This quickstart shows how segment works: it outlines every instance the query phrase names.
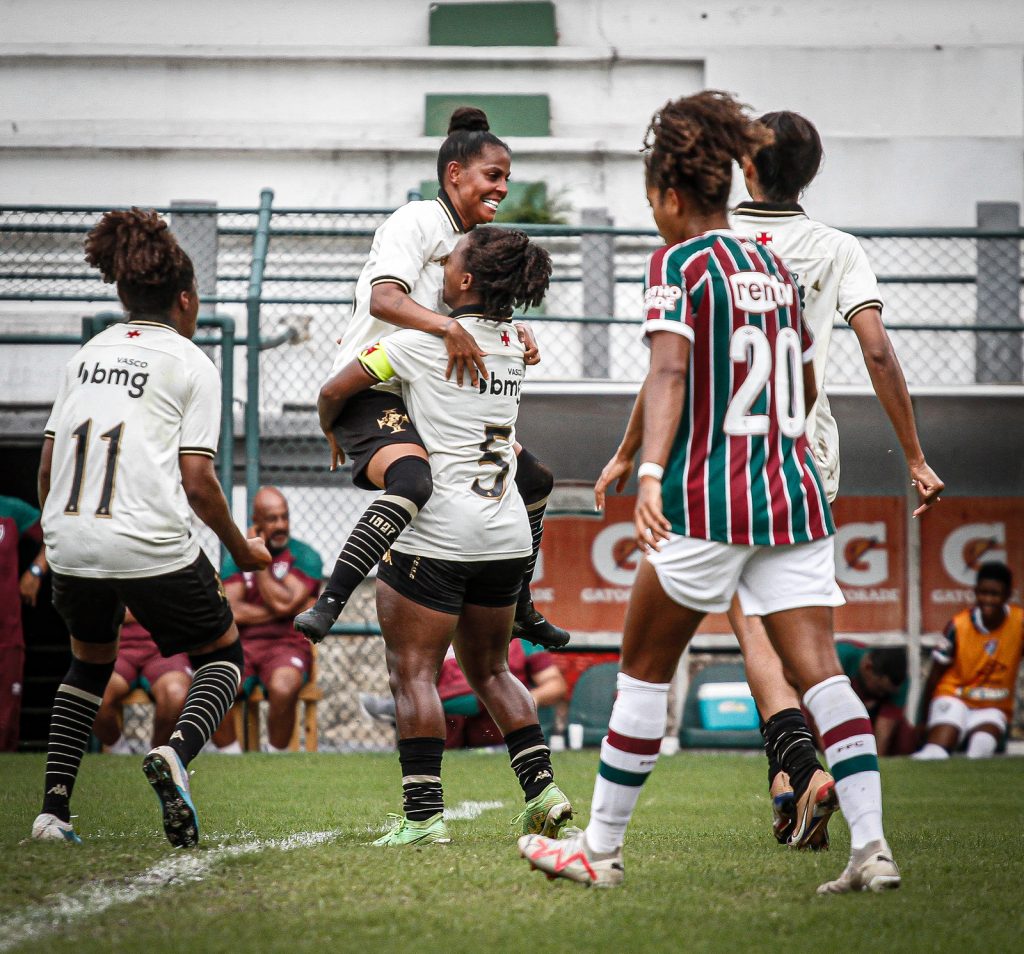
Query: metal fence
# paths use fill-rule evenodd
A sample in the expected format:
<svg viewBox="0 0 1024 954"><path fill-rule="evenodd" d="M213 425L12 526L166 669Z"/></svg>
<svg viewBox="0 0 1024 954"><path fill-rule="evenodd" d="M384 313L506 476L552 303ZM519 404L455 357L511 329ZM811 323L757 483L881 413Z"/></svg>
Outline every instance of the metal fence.
<svg viewBox="0 0 1024 954"><path fill-rule="evenodd" d="M222 479L234 485L236 513L248 512L255 489L263 483L281 487L290 503L293 536L314 545L330 569L336 550L371 496L352 487L347 471L331 475L312 405L350 315L355 284L374 232L390 209L274 209L269 190L255 209L225 209L193 204L162 209L195 264L205 315L215 319L209 351L224 374L230 452L223 455ZM979 383L1021 383L1022 374L1021 282L1024 229L855 229L882 284L886 322L910 385L952 388ZM639 382L646 372L647 352L637 332L644 259L658 243L657 233L586 224L582 226L525 226L554 257L554 280L543 307L530 315L544 356L530 380ZM116 296L83 261L81 242L105 208L4 207L0 209L0 343L3 347L1 404L23 404L44 420L46 381L36 357L29 373L21 356L30 342L55 345L48 368L54 376L82 331L82 319L118 308ZM372 592L368 589L345 610L345 637L328 641L321 654L322 742L328 748L349 749L388 744L389 734L357 717L357 693L387 691L382 648L375 627ZM830 352L829 385L866 385L867 376L854 333L838 321ZM230 361L231 337L243 354ZM584 222L607 221L600 213L584 215ZM206 534L202 542L215 553L215 542ZM22 402L22 389L37 398Z"/></svg>

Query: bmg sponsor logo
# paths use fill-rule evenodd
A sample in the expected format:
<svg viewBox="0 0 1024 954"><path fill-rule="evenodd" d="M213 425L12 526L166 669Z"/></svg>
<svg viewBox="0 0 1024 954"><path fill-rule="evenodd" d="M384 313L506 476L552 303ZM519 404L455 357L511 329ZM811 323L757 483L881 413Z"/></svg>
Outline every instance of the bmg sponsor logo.
<svg viewBox="0 0 1024 954"><path fill-rule="evenodd" d="M91 371L83 361L78 370L77 377L82 384L103 385L109 385L126 388L128 398L140 398L143 394L149 376L149 372L131 372L124 367L116 368L103 367L97 361Z"/></svg>

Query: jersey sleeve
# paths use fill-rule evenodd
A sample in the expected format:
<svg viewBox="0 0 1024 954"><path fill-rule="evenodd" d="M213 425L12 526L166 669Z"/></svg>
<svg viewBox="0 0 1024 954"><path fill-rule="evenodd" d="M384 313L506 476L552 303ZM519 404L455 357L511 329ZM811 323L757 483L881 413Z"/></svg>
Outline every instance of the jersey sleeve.
<svg viewBox="0 0 1024 954"><path fill-rule="evenodd" d="M844 235L842 245L836 257L836 262L839 272L839 281L837 309L848 324L859 312L869 308L876 308L881 311L883 305L877 280L868 261L867 256L859 242L852 236Z"/></svg>
<svg viewBox="0 0 1024 954"><path fill-rule="evenodd" d="M242 572L230 555L225 554L220 571L221 580L225 583L232 581L235 578L242 579Z"/></svg>
<svg viewBox="0 0 1024 954"><path fill-rule="evenodd" d="M950 621L947 626L942 636L933 650L932 655L933 660L942 665L950 665L954 662L956 647L956 628L955 621Z"/></svg>
<svg viewBox="0 0 1024 954"><path fill-rule="evenodd" d="M407 293L411 292L431 254L435 243L431 236L434 219L428 219L426 214L432 214L429 203L410 203L394 211L381 234L375 266L369 278L371 286L386 283L396 283Z"/></svg>
<svg viewBox="0 0 1024 954"><path fill-rule="evenodd" d="M677 259L672 256L670 246L654 252L648 259L645 269L645 285L643 305L644 320L643 333L645 340L655 331L668 331L683 335L693 342L695 337L694 320L684 279Z"/></svg>
<svg viewBox="0 0 1024 954"><path fill-rule="evenodd" d="M292 569L302 576L311 595L315 595L319 588L323 575L322 559L317 551L308 545L296 540L291 540L290 545L294 558Z"/></svg>
<svg viewBox="0 0 1024 954"><path fill-rule="evenodd" d="M188 377L189 383L183 411L181 441L178 454L200 455L215 458L219 439L221 411L221 386L218 371L206 356L197 351L191 364Z"/></svg>
<svg viewBox="0 0 1024 954"><path fill-rule="evenodd" d="M40 520L40 511L30 504L18 498L3 496L0 500L0 516L6 516L13 520L19 536L23 535Z"/></svg>
<svg viewBox="0 0 1024 954"><path fill-rule="evenodd" d="M368 365L363 356L372 349L367 349L359 356L359 360L370 373L382 381L393 379L410 382L417 379L442 360L439 348L443 349L439 339L426 333L410 329L403 329L387 336L375 346L381 353L374 352Z"/></svg>

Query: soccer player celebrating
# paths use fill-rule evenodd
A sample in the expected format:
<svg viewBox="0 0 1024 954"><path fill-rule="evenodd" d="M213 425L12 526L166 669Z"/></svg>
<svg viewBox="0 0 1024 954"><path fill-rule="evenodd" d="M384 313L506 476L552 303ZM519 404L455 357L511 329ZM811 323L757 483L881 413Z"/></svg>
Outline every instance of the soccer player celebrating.
<svg viewBox="0 0 1024 954"><path fill-rule="evenodd" d="M936 502L945 485L927 463L916 430L914 413L902 370L882 321L879 288L863 250L854 237L809 218L797 201L819 171L823 153L821 138L811 121L796 113L785 111L764 114L757 124L770 132L770 139L741 161L750 201L739 204L730 218L734 230L777 254L798 279L802 295L804 319L816 341L813 364L818 395L807 416L807 434L830 504L838 494L840 469L839 436L824 387L832 325L838 315L849 324L857 338L873 388L897 435L919 503L915 517ZM794 839L801 831L800 793L805 779L820 768L796 694L785 678L782 665L759 619L745 618L735 600L728 614L743 653L751 689L762 717L776 837L797 847L827 846L826 817L816 830Z"/></svg>
<svg viewBox="0 0 1024 954"><path fill-rule="evenodd" d="M483 355L472 335L447 313L442 295L443 263L462 236L477 226L491 222L506 193L510 170L509 146L490 132L484 112L465 106L452 113L448 135L440 149L436 166L440 190L437 200L411 202L397 210L375 233L369 257L357 282L353 314L332 369L333 374L356 358L364 349L399 327L427 332L445 343L447 374L476 387L480 377L488 377ZM432 484L426 449L395 384L384 383L352 398L337 421L338 443L352 460L352 482L360 488L385 490L357 521L316 604L295 618L295 628L316 643L325 637L354 590L431 496ZM547 621L532 604L530 585L541 540L544 514L554 477L532 454L517 445L516 485L530 515L532 549L515 613L515 635L553 649L567 644L570 634ZM527 325L518 325L519 335L526 343L525 363L536 364L540 359Z"/></svg>
<svg viewBox="0 0 1024 954"><path fill-rule="evenodd" d="M726 93L707 91L666 104L653 118L646 141L646 186L656 225L668 244L649 258L644 307L651 366L622 443L629 462L643 444L634 532L645 555L632 591L625 626L617 696L604 742L587 830L562 842L532 834L519 839L519 853L547 874L610 887L623 881L622 843L642 786L656 763L666 723L668 687L684 648L706 613L725 610L737 591L745 612L762 616L773 645L798 684L823 736L839 802L851 826L853 852L843 875L817 889L822 893L897 887L901 881L882 831L881 790L875 744L867 714L839 665L832 636L832 608L844 601L835 581L831 512L804 432L806 410L814 401L813 341L802 319L798 288L777 256L729 231L726 210L733 161L753 153L767 136Z"/></svg>
<svg viewBox="0 0 1024 954"><path fill-rule="evenodd" d="M377 605L395 702L405 815L375 844L393 846L448 841L440 773L445 740L445 716L436 683L449 645L453 645L468 682L500 728L527 804L516 820L524 831L554 835L572 815L571 805L555 783L549 753L530 692L508 669L508 648L515 607L526 566L532 558L531 525L516 480L515 428L525 367L523 347L509 323L514 307L539 304L550 281L550 256L519 231L478 228L461 240L446 259L443 282L444 301L453 309L451 319L480 343L482 371L477 388L466 390L446 378L447 352L440 338L409 329L387 335L337 372L322 388L318 405L321 425L332 451L332 470L341 459L334 424L354 397L380 382L401 382L403 403L423 440L433 470L433 492L423 509L411 511L409 528L391 542L377 573ZM392 499L378 519L381 531L404 504Z"/></svg>
<svg viewBox="0 0 1024 954"><path fill-rule="evenodd" d="M143 761L143 770L162 804L164 830L172 846L195 846L200 835L186 769L233 702L244 662L238 632L218 577L190 530L189 506L217 534L239 566L254 570L267 566L271 558L261 538L246 540L235 525L213 469L220 427L220 381L215 367L192 341L200 305L192 263L157 214L136 209L107 212L86 239L86 259L109 282L115 282L129 322L113 325L84 345L66 366L46 428L39 477L44 537L52 572L54 603L71 633L72 663L56 694L51 721L42 810L32 826L33 838L79 842L70 822L70 798L93 723L115 665L119 628L127 605L166 657L186 652L195 676L168 744L152 749Z"/></svg>

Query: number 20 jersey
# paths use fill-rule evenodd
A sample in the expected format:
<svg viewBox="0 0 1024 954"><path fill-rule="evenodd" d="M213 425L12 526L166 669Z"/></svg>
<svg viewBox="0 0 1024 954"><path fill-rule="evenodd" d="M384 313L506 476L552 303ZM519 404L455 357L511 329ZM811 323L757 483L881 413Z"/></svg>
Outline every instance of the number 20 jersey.
<svg viewBox="0 0 1024 954"><path fill-rule="evenodd" d="M531 553L531 536L525 506L516 487L515 429L525 369L522 346L512 324L488 320L459 308L454 314L483 350L489 377L477 387L444 378L448 357L442 338L413 330L397 330L363 352L358 359L371 375L381 380L400 380L405 405L429 455L434 492L425 506L392 547L403 554L460 562L473 562L524 557ZM382 429L404 426L400 416L378 420Z"/></svg>
<svg viewBox="0 0 1024 954"><path fill-rule="evenodd" d="M125 578L154 576L186 567L199 556L199 544L191 532L191 512L182 486L179 454L216 455L220 424L220 380L215 366L197 346L168 326L155 322L138 321L113 325L84 345L66 365L44 434L54 440L50 488L42 518L48 560L55 571L71 576Z"/></svg>
<svg viewBox="0 0 1024 954"><path fill-rule="evenodd" d="M726 230L716 230L654 252L647 262L644 304L644 335L665 331L681 334L692 343L682 416L664 473L662 491L664 513L675 532L695 538L750 545L781 545L812 541L835 533L829 506L805 436L802 365L813 360L814 342L802 319L799 291L784 264L769 251ZM647 405L645 413L657 414L660 409Z"/></svg>

